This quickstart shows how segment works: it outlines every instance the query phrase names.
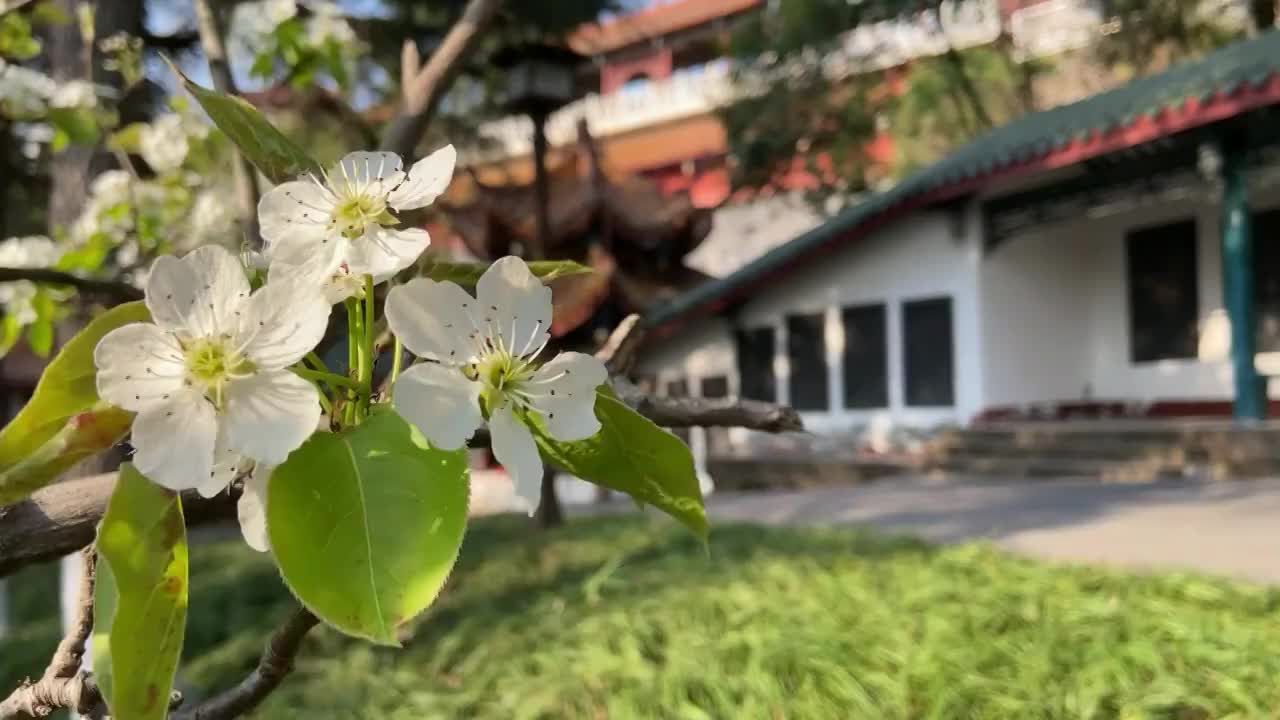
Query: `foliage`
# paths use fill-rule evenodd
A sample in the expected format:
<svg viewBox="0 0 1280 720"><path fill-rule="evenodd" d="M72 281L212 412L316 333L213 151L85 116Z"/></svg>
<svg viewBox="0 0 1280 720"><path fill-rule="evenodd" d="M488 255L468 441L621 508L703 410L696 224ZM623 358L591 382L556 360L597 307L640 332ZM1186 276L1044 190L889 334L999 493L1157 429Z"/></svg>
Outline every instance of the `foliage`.
<svg viewBox="0 0 1280 720"><path fill-rule="evenodd" d="M393 412L380 412L361 425L340 434L317 434L273 474L267 508L272 550L287 584L306 606L335 627L381 644L398 645L397 626L417 615L434 600L455 562L466 525L469 491L465 451L432 450L420 434Z"/></svg>
<svg viewBox="0 0 1280 720"><path fill-rule="evenodd" d="M603 431L587 439L574 442L561 442L547 434L539 424L535 439L543 455L555 465L578 477L627 494L640 503L653 505L676 518L701 537L706 538L708 527L691 452L680 440L623 404L606 385L597 390L595 410Z"/></svg>
<svg viewBox="0 0 1280 720"><path fill-rule="evenodd" d="M1101 62L1131 74L1143 74L1180 60L1196 57L1240 38L1243 30L1237 17L1233 19L1210 9L1214 6L1195 0L1111 0L1106 7L1115 31L1101 36L1095 51Z"/></svg>
<svg viewBox="0 0 1280 720"><path fill-rule="evenodd" d="M100 558L95 588L92 648L94 673L113 716L135 720L162 720L167 716L168 701L183 642L188 602L188 550L181 502L175 494L151 483L128 464L121 467L118 483L102 520L96 543Z"/></svg>
<svg viewBox="0 0 1280 720"><path fill-rule="evenodd" d="M293 677L259 710L258 717L401 718L689 717L888 718L1196 718L1263 717L1280 704L1278 590L1185 574L1138 575L1103 569L1063 567L1013 558L979 544L937 548L847 529L802 530L718 525L711 533L711 559L699 541L661 521L601 516L532 539L518 518L496 518L475 523L447 591L429 614L412 625L404 651L384 650L322 632L312 638ZM232 683L256 664L264 636L290 603L269 561L235 543L199 547L193 558L191 622L184 665L188 697ZM18 601L38 591L18 586Z"/></svg>
<svg viewBox="0 0 1280 720"><path fill-rule="evenodd" d="M103 335L125 324L148 319L150 315L141 302L119 305L100 316L66 344L45 370L32 397L17 415L0 430L0 506L17 501L55 478L77 460L110 447L124 435L132 418L127 413L100 407L95 378L94 349Z"/></svg>

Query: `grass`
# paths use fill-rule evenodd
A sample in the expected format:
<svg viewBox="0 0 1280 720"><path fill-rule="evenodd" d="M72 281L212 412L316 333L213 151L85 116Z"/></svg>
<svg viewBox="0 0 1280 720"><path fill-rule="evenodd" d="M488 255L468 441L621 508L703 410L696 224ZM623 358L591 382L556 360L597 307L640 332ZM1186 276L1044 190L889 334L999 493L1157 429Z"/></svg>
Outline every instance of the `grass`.
<svg viewBox="0 0 1280 720"><path fill-rule="evenodd" d="M435 607L407 631L404 650L376 648L324 630L313 634L293 675L258 714L258 718L611 718L1019 718L1165 718L1172 720L1275 717L1280 705L1280 590L1187 575L1141 576L1097 569L1054 566L1018 559L981 545L939 548L847 530L790 530L731 525L713 530L709 556L700 543L667 523L637 518L581 519L552 534L532 535L525 522L507 518L476 522L448 590ZM266 634L282 615L287 598L268 561L236 542L195 548L192 605L183 682L194 693L225 686L252 667ZM0 648L6 661L18 642Z"/></svg>

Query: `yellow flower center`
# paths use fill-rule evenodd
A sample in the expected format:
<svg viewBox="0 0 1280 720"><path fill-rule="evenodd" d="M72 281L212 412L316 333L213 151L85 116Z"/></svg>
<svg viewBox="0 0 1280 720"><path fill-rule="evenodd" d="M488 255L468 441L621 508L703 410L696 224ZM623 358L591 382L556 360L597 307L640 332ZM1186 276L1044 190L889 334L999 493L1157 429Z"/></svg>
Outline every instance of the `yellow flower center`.
<svg viewBox="0 0 1280 720"><path fill-rule="evenodd" d="M536 368L534 364L505 351L494 351L485 355L477 362L463 368L464 375L470 380L480 382L483 386L481 393L483 407L490 411L502 405L508 397L514 395L518 404L523 405L525 401L518 395L522 384L532 378Z"/></svg>
<svg viewBox="0 0 1280 720"><path fill-rule="evenodd" d="M399 221L388 210L384 199L363 192L349 196L334 207L331 218L333 226L346 238L353 240L363 236L369 225L393 225Z"/></svg>
<svg viewBox="0 0 1280 720"><path fill-rule="evenodd" d="M185 364L189 381L199 387L207 399L217 408L222 409L225 385L231 380L252 375L256 370L254 364L232 347L226 338L205 338L192 341L183 346Z"/></svg>

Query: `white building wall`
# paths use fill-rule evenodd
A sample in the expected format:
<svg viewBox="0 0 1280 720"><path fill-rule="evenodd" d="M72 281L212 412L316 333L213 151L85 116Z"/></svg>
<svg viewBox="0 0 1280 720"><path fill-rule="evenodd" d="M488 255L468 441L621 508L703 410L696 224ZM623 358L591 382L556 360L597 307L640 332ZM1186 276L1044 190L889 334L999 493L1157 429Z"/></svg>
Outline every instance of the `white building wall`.
<svg viewBox="0 0 1280 720"><path fill-rule="evenodd" d="M1223 297L1218 205L1206 188L1182 196L1145 204L1117 213L1053 225L1010 238L989 253L981 270L981 290L988 407L1026 406L1041 403L1088 400L1133 402L1138 405L1159 400L1228 400L1234 395L1233 376L1228 357L1230 338ZM1200 340L1197 358L1138 363L1131 362L1125 234L1135 229L1190 219L1197 222L1198 312ZM1280 206L1280 196L1275 189L1252 188L1254 210ZM1255 237L1255 243L1270 241Z"/></svg>
<svg viewBox="0 0 1280 720"><path fill-rule="evenodd" d="M817 312L825 314L828 368L829 410L801 412L808 430L831 436L871 426L883 428L902 426L925 427L966 421L983 405L977 269L980 257L974 212L959 218L937 211L903 219L830 255L810 262L803 270L755 291L755 296L739 308L731 321L744 329L774 326L776 343L775 368L780 402L788 402L786 315ZM915 408L906 406L903 384L902 302L946 295L952 300L954 346L955 406L942 408ZM885 303L890 406L876 410L848 410L843 408L842 337L841 309L847 305ZM730 320L724 317L700 320L672 338L660 340L645 351L637 369L640 374L656 377L661 384L682 376L696 392L700 378L723 374L729 376L731 392L740 388Z"/></svg>
<svg viewBox="0 0 1280 720"><path fill-rule="evenodd" d="M697 248L684 259L689 266L716 277L726 276L775 247L791 240L821 223L823 218L804 198L801 193L780 194L743 203L730 203L715 209L712 231Z"/></svg>

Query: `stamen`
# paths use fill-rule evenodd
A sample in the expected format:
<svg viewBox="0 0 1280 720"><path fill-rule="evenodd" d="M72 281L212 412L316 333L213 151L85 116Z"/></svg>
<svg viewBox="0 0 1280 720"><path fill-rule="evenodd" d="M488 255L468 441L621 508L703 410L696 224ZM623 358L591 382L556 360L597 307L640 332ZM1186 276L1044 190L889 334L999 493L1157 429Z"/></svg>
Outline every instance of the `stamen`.
<svg viewBox="0 0 1280 720"><path fill-rule="evenodd" d="M522 358L527 355L535 339L537 338L543 322L542 320L538 320L525 345L519 354ZM513 323L513 337L514 335L514 321Z"/></svg>

